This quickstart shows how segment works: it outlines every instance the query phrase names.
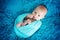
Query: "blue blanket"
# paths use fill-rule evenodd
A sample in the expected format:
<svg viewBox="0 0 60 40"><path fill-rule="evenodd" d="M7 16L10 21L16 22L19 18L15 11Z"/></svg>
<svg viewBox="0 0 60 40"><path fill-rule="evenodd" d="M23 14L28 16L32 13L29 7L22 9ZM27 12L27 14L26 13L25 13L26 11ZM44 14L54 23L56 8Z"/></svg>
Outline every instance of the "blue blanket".
<svg viewBox="0 0 60 40"><path fill-rule="evenodd" d="M16 25L18 22L22 22L22 21L26 15L29 15L27 14L21 14L23 15L19 15L15 21L14 27L15 33L16 31L17 36L24 38L26 38L32 36L41 26L41 21L40 20L32 22L31 24L21 27L17 27Z"/></svg>

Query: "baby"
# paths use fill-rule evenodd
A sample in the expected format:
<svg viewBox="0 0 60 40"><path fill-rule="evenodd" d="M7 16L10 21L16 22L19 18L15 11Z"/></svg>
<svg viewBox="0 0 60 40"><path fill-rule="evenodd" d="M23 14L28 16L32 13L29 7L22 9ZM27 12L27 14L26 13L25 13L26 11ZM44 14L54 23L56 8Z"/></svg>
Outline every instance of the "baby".
<svg viewBox="0 0 60 40"><path fill-rule="evenodd" d="M32 12L32 14L27 15L23 20L23 22L17 24L17 27L24 26L29 24L33 22L33 21L40 20L44 18L47 12L47 8L43 5L39 6Z"/></svg>

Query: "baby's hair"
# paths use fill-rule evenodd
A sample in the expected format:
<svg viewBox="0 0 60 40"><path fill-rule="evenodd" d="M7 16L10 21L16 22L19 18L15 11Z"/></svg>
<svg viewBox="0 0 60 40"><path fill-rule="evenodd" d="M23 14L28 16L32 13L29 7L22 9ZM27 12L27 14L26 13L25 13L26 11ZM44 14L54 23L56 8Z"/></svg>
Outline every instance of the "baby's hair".
<svg viewBox="0 0 60 40"><path fill-rule="evenodd" d="M43 6L48 10L47 6L45 4L41 4L38 6Z"/></svg>
<svg viewBox="0 0 60 40"><path fill-rule="evenodd" d="M35 8L39 6L43 6L48 10L47 6L44 4L42 3L40 4L36 6L35 6L33 10L35 10Z"/></svg>

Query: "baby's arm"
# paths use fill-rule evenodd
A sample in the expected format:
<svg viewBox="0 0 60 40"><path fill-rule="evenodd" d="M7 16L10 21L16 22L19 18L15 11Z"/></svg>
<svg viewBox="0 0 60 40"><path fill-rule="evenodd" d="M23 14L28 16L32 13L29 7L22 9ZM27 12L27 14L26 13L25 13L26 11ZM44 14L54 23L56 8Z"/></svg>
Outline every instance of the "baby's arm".
<svg viewBox="0 0 60 40"><path fill-rule="evenodd" d="M24 22L19 23L18 22L17 27L23 26L27 24L30 24L32 22L30 21L32 20L28 19ZM31 14L27 15L27 17L32 18L33 16L34 15Z"/></svg>
<svg viewBox="0 0 60 40"><path fill-rule="evenodd" d="M17 27L24 26L31 23L31 20L27 19L25 22L21 22L17 24Z"/></svg>
<svg viewBox="0 0 60 40"><path fill-rule="evenodd" d="M18 27L20 27L21 26L23 22L21 22L16 25Z"/></svg>
<svg viewBox="0 0 60 40"><path fill-rule="evenodd" d="M31 21L32 20L28 19L23 23L22 22L22 26L23 26L27 25L31 23Z"/></svg>

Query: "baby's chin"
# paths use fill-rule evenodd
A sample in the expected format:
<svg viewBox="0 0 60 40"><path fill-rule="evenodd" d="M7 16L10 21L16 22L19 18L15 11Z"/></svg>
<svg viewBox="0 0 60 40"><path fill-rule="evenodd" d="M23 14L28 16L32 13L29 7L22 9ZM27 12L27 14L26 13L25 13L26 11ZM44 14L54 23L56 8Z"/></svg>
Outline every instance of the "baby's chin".
<svg viewBox="0 0 60 40"><path fill-rule="evenodd" d="M35 20L39 20L41 19L37 19Z"/></svg>
<svg viewBox="0 0 60 40"><path fill-rule="evenodd" d="M37 19L36 17L36 20L41 20L42 18Z"/></svg>

